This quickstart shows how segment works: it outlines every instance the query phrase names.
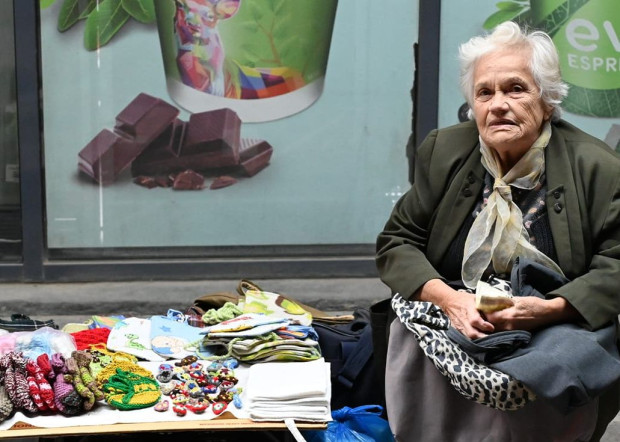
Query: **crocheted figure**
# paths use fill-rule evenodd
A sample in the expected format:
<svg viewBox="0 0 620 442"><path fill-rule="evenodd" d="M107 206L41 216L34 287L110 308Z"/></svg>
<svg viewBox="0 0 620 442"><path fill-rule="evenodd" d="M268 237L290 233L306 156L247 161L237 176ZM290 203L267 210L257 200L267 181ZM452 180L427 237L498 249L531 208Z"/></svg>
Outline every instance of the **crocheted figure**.
<svg viewBox="0 0 620 442"><path fill-rule="evenodd" d="M36 383L36 391L44 404L42 406L37 403L35 397L35 402L41 411L49 410L52 411L56 411L56 407L54 403L54 392L43 371L35 361L31 359L27 361L26 368L28 375L27 380L31 386L32 382ZM46 358L47 354L45 354Z"/></svg>
<svg viewBox="0 0 620 442"><path fill-rule="evenodd" d="M55 395L55 404L57 408L62 414L69 415L74 415L79 413L82 408L82 399L73 386L71 376L68 375L64 356L59 353L52 354L51 363L52 371L50 375L53 379L53 388Z"/></svg>
<svg viewBox="0 0 620 442"><path fill-rule="evenodd" d="M25 366L26 362L21 352L10 352L0 357L0 369L4 370L4 385L7 393L16 410L21 409L28 412L34 413L39 410L29 393L29 388Z"/></svg>
<svg viewBox="0 0 620 442"><path fill-rule="evenodd" d="M74 351L72 354L72 358L76 361L79 369L79 373L83 383L93 393L95 400L99 401L104 399L104 393L98 388L97 383L95 379L90 370L90 366L92 359L91 353L84 351Z"/></svg>
<svg viewBox="0 0 620 442"><path fill-rule="evenodd" d="M73 357L69 357L65 361L67 372L71 375L70 379L73 386L77 392L83 399L83 407L86 412L92 409L95 403L95 398L93 393L84 383L80 374L79 368L77 363ZM66 376L65 379L70 380Z"/></svg>

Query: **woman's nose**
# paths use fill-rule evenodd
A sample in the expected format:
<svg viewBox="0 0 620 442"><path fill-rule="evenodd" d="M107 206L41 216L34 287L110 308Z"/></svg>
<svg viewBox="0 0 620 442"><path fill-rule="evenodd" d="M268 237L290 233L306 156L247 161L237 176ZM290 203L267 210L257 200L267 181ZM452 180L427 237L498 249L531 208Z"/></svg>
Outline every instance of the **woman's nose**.
<svg viewBox="0 0 620 442"><path fill-rule="evenodd" d="M495 112L505 112L509 110L509 105L508 105L506 96L500 92L496 92L491 98L490 107L490 111Z"/></svg>

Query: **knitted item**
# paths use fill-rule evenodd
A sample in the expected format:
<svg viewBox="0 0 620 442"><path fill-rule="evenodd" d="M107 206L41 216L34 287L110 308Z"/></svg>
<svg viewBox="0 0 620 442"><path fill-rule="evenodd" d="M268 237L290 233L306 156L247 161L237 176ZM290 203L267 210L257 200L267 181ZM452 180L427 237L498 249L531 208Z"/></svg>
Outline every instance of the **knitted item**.
<svg viewBox="0 0 620 442"><path fill-rule="evenodd" d="M67 369L65 363L65 358L59 353L55 353L52 357L51 362L53 377L54 379L53 388L55 396L55 404L57 408L62 414L69 415L74 415L80 412L82 408L82 399L73 386L71 376L67 374Z"/></svg>
<svg viewBox="0 0 620 442"><path fill-rule="evenodd" d="M133 364L138 360L135 356L122 352L117 352L109 350L105 344L95 344L90 347L89 352L92 356L92 360L89 365L89 368L93 376L97 380L99 387L101 383L98 378L101 371L110 364L122 361ZM107 375L106 378L112 375L113 371Z"/></svg>
<svg viewBox="0 0 620 442"><path fill-rule="evenodd" d="M12 403L8 395L4 386L0 384L0 422L6 420L12 413L14 408Z"/></svg>
<svg viewBox="0 0 620 442"><path fill-rule="evenodd" d="M33 376L27 376L28 387L28 391L31 398L33 400L39 411L45 411L49 408L47 406L40 396L40 392L39 387L35 380Z"/></svg>
<svg viewBox="0 0 620 442"><path fill-rule="evenodd" d="M130 372L143 376L152 376L152 372L149 370L140 366L135 363L124 360L115 360L105 367L98 373L96 378L97 386L106 393L104 388L103 388L110 378L116 374L118 369L119 370Z"/></svg>
<svg viewBox="0 0 620 442"><path fill-rule="evenodd" d="M26 377L26 361L20 352L10 352L0 357L0 368L4 370L4 385L9 398L13 404L15 409L21 409L28 412L35 413L38 409L35 403L29 394L29 386Z"/></svg>
<svg viewBox="0 0 620 442"><path fill-rule="evenodd" d="M80 396L84 399L83 403L83 407L85 411L89 411L93 407L95 402L95 398L93 392L84 384L80 375L79 368L77 363L73 357L71 357L66 359L65 363L66 363L67 372L71 375L71 381L75 389Z"/></svg>
<svg viewBox="0 0 620 442"><path fill-rule="evenodd" d="M36 383L36 389L34 389L34 393L39 395L43 405L39 404L34 396L33 399L40 411L44 411L48 410L52 411L56 411L56 407L54 403L54 395L53 390L43 371L36 362L32 360L28 360L26 366L26 370L28 374L28 380L31 387L31 396L33 395L32 388L32 382ZM49 365L49 358L47 358L47 353L45 355Z"/></svg>
<svg viewBox="0 0 620 442"><path fill-rule="evenodd" d="M104 399L104 395L102 391L98 388L96 381L92 374L90 370L90 364L92 360L92 357L90 353L85 351L74 351L72 354L72 358L76 361L78 366L81 379L85 386L93 393L95 400L99 401Z"/></svg>
<svg viewBox="0 0 620 442"><path fill-rule="evenodd" d="M104 344L107 342L110 332L110 328L103 328L95 328L78 331L71 333L71 335L75 340L77 350L86 350L97 344Z"/></svg>
<svg viewBox="0 0 620 442"><path fill-rule="evenodd" d="M225 320L229 320L234 318L242 314L243 310L235 304L231 302L226 302L221 308L217 309L208 309L202 317L204 324L211 325L219 323Z"/></svg>
<svg viewBox="0 0 620 442"><path fill-rule="evenodd" d="M159 401L161 394L158 383L150 372L148 376L144 376L117 368L116 373L109 378L107 383L102 387L108 404L120 410L129 410L145 408L153 406Z"/></svg>

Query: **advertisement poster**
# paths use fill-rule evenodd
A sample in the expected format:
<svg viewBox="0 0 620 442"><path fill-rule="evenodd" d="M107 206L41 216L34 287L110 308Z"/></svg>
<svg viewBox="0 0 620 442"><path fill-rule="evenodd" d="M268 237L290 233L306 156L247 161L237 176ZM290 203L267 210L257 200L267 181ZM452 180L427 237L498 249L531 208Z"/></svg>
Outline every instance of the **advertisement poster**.
<svg viewBox="0 0 620 442"><path fill-rule="evenodd" d="M473 36L490 30L501 21L512 20L532 28L544 30L551 36L559 52L563 80L569 85L569 94L562 104L564 111L563 118L585 131L608 143L611 147L620 152L620 3L616 0L512 0L508 1L486 0L476 1L476 9L461 8L462 0L443 0L441 14L441 32L439 126L444 127L459 122L459 109L465 103L459 88L458 46Z"/></svg>
<svg viewBox="0 0 620 442"><path fill-rule="evenodd" d="M407 189L408 168L404 150L411 128L412 103L410 96L414 73L413 45L417 39L417 4L408 0L393 0L388 8L381 2L364 0L40 0L47 242L50 249L79 248L373 244L396 199Z"/></svg>

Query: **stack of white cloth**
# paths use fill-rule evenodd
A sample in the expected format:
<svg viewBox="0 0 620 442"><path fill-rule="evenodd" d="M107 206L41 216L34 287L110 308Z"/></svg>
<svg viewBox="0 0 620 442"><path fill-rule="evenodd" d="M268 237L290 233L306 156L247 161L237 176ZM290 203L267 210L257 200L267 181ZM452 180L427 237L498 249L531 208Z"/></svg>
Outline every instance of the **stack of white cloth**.
<svg viewBox="0 0 620 442"><path fill-rule="evenodd" d="M331 397L330 365L321 358L316 360L307 362L271 362L252 365L249 370L248 380L244 393L248 414L251 419L259 421L292 419L301 421L322 422L331 421L330 401Z"/></svg>

